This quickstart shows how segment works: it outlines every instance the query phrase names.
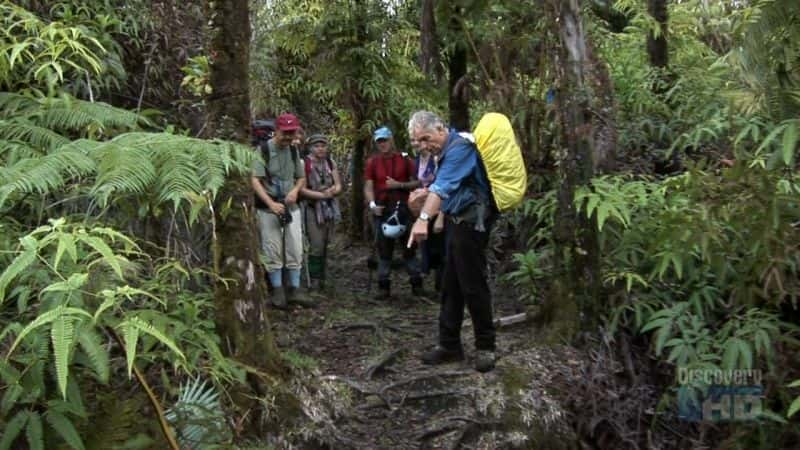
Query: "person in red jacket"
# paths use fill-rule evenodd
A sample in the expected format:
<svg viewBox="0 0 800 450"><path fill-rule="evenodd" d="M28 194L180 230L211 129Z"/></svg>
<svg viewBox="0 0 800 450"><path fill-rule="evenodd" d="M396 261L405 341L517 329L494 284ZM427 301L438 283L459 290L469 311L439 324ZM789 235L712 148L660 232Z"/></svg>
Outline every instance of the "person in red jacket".
<svg viewBox="0 0 800 450"><path fill-rule="evenodd" d="M390 279L392 258L395 242L399 241L403 249L403 255L413 294L418 296L423 295L422 280L416 254L416 248L406 248L405 243L408 239L410 229L409 222L410 215L407 204L409 192L419 186L416 176L414 162L395 151L392 133L388 127L380 127L372 134L378 150L367 162L365 172L365 184L364 189L365 199L373 216L376 247L378 258L378 276L379 298L388 299L391 294L391 283Z"/></svg>

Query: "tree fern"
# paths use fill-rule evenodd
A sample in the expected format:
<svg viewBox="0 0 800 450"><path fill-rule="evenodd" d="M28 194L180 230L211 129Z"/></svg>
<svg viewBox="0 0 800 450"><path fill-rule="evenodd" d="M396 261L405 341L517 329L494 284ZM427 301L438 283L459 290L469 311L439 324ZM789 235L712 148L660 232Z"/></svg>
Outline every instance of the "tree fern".
<svg viewBox="0 0 800 450"><path fill-rule="evenodd" d="M118 144L112 140L99 146L92 150L92 157L98 161L98 167L97 178L91 192L101 205L106 205L113 194L134 193L143 194L156 180L156 171L146 148L127 147Z"/></svg>
<svg viewBox="0 0 800 450"><path fill-rule="evenodd" d="M84 101L70 97L61 97L53 99L43 99L38 108L31 108L30 112L36 114L36 124L51 129L64 131L83 130L89 127L100 129L107 128L133 129L148 122L141 115L124 109L114 107L105 103Z"/></svg>
<svg viewBox="0 0 800 450"><path fill-rule="evenodd" d="M157 168L157 181L154 187L158 195L159 203L172 202L175 206L190 193L199 193L202 189L198 175L199 168L195 163L192 153L179 148L169 148L158 144L152 151L151 158Z"/></svg>
<svg viewBox="0 0 800 450"><path fill-rule="evenodd" d="M194 152L191 153L195 165L198 169L197 173L199 182L203 189L208 189L214 195L216 195L217 189L222 186L225 180L225 175L230 172L230 167L226 165L226 161L231 159L229 155L226 155L226 149L205 145L197 145ZM232 160L236 161L235 156Z"/></svg>
<svg viewBox="0 0 800 450"><path fill-rule="evenodd" d="M70 143L69 139L54 131L30 121L17 119L19 120L0 120L0 137L7 140L15 140L24 142L36 147L44 149L53 149Z"/></svg>
<svg viewBox="0 0 800 450"><path fill-rule="evenodd" d="M13 164L22 159L42 156L43 153L31 145L27 143L19 141L0 139L0 158L5 161L6 166L7 165Z"/></svg>
<svg viewBox="0 0 800 450"><path fill-rule="evenodd" d="M37 103L35 99L28 95L24 95L19 93L5 92L0 91L0 119L5 119L19 117L23 111L28 111L36 107Z"/></svg>
<svg viewBox="0 0 800 450"><path fill-rule="evenodd" d="M0 119L11 121L21 121L30 122L58 133L75 132L87 132L89 128L97 130L108 129L130 130L149 124L148 120L140 114L100 102L91 102L83 100L64 94L59 97L36 97L16 93L0 92Z"/></svg>
<svg viewBox="0 0 800 450"><path fill-rule="evenodd" d="M5 93L0 98L0 103L12 105L20 115L0 121L0 140L14 144L0 153L0 158L7 162L0 170L0 208L15 194L52 194L72 181L88 181L89 194L102 206L108 206L114 198L131 195L159 203L171 203L174 207L206 191L214 195L231 173L247 173L255 153L248 147L221 141L208 141L165 133L128 132L104 141L89 139L69 140L58 132L79 132L86 136L102 136L105 129L132 129L143 121L135 114L106 105L91 103L69 98L30 101L23 96Z"/></svg>

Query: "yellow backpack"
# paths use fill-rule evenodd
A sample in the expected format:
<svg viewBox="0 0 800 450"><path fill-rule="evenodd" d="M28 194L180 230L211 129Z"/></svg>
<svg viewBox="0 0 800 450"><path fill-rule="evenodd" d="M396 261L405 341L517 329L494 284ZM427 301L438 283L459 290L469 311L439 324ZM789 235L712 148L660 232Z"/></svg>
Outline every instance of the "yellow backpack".
<svg viewBox="0 0 800 450"><path fill-rule="evenodd" d="M495 202L500 211L508 211L521 203L527 187L527 176L524 161L510 122L505 115L498 113L487 113L480 120L473 133L475 141L487 172Z"/></svg>

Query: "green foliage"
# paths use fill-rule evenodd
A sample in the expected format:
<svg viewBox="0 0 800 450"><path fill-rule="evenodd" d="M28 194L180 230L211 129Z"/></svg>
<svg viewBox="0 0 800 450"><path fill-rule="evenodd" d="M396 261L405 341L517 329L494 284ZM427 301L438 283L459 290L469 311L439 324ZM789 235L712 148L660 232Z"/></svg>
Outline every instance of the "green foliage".
<svg viewBox="0 0 800 450"><path fill-rule="evenodd" d="M208 79L210 71L208 58L205 56L196 56L188 60L188 64L182 68L184 76L181 82L181 86L188 88L193 95L198 96L203 96L213 93Z"/></svg>
<svg viewBox="0 0 800 450"><path fill-rule="evenodd" d="M202 362L219 379L229 380L239 376L234 368L223 359L208 324L196 327L188 320L176 320L175 307L149 292L129 284L141 276L149 263L139 247L129 238L109 228L97 227L88 228L56 220L22 237L13 257L0 277L0 317L4 326L1 335L11 339L0 366L0 379L8 388L3 396L0 420L11 432L18 426L25 426L28 442L33 448L43 435L48 441L59 438L73 448L83 448L83 442L77 431L77 424L89 417L82 399L82 384L107 385L124 368L110 363L115 352L124 352L128 378L134 363L163 361L180 372L196 371ZM189 361L177 344L196 339L203 351L192 350ZM162 279L166 276L182 278L175 263L159 268ZM45 410L44 419L48 426L43 434L41 417L28 412ZM162 285L162 293L181 288L181 284L168 288ZM10 432L5 448L13 444L15 437ZM115 334L122 341L123 348L115 347ZM8 305L16 301L15 311L10 311Z"/></svg>
<svg viewBox="0 0 800 450"><path fill-rule="evenodd" d="M252 101L256 112L271 114L292 110L310 116L319 114L319 122L328 123L339 132L329 134L343 137L336 147L350 147L351 142L365 137L380 124L389 124L402 145L404 137L403 129L409 113L413 110L431 106L430 96L432 92L412 57L416 49L418 31L397 10L391 11L384 2L369 0L356 9L350 2L313 0L297 0L284 2L266 3L255 10L254 43L251 56Z"/></svg>
<svg viewBox="0 0 800 450"><path fill-rule="evenodd" d="M3 32L0 36L0 90L13 90L20 87L41 86L51 90L69 80L87 78L100 75L105 71L101 55L111 50L102 45L94 31L82 26L72 26L56 21L46 23L30 12L7 1L0 4L0 14Z"/></svg>
<svg viewBox="0 0 800 450"><path fill-rule="evenodd" d="M177 436L182 448L204 448L210 445L223 443L230 438L230 433L225 423L225 418L218 399L219 395L213 385L207 385L199 379L195 379L181 388L178 400L175 405L166 412L165 416L177 431Z"/></svg>
<svg viewBox="0 0 800 450"><path fill-rule="evenodd" d="M208 141L167 133L155 133L136 131L119 134L117 130L133 129L140 123L147 123L141 116L103 104L83 101L66 96L48 99L34 98L18 94L0 93L0 104L6 112L0 113L0 141L11 143L0 155L4 165L0 170L0 209L18 206L17 201L35 201L30 194L46 197L68 189L78 196L85 195L102 207L109 206L112 198L119 202L131 195L150 208L169 202L176 208L183 202L206 204L205 195L215 196L229 173L247 173L254 153L247 147L223 141ZM82 138L72 140L74 134Z"/></svg>
<svg viewBox="0 0 800 450"><path fill-rule="evenodd" d="M144 3L109 0L88 0L75 2L20 2L33 10L27 11L7 2L0 4L4 28L0 35L0 143L0 393L0 448L145 448L153 442L148 436L156 428L151 417L141 415L146 397L131 376L134 366L150 381L159 377L159 398L180 393L177 385L186 375L207 377L220 386L242 382L244 369L222 355L215 329L210 272L169 258L153 259L160 249L114 230L115 225L123 222L129 231L158 217L165 208L187 214L187 228L197 221L230 175L248 173L254 152L248 147L226 142L195 139L170 132L155 132L149 111L133 113L95 100L96 96L120 89L125 76L120 40L129 45L140 39L138 23L129 16ZM210 435L223 437L227 422L218 420Z"/></svg>

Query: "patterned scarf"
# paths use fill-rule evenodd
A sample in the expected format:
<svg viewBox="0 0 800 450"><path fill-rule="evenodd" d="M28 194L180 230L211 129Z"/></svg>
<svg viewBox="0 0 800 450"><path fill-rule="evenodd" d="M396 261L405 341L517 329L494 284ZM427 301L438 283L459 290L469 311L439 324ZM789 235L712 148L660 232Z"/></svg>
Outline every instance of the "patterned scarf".
<svg viewBox="0 0 800 450"><path fill-rule="evenodd" d="M328 161L326 160L319 161L314 158L310 158L310 171L308 181L308 186L311 190L318 191L322 191L334 185L333 173ZM341 219L341 213L338 202L335 198L320 200L310 201L314 208L317 223L321 224L333 221L337 224Z"/></svg>
<svg viewBox="0 0 800 450"><path fill-rule="evenodd" d="M423 159L421 155L417 155L417 178L425 188L432 184L435 178L436 169L437 169L436 159L433 155L429 153L423 167Z"/></svg>

